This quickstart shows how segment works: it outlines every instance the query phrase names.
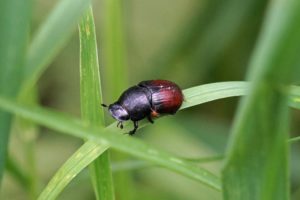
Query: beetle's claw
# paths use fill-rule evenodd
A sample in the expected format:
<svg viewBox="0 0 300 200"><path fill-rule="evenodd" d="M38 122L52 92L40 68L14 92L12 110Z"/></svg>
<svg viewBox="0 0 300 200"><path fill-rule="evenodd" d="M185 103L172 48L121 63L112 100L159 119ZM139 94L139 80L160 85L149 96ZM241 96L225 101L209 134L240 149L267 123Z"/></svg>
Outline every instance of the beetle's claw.
<svg viewBox="0 0 300 200"><path fill-rule="evenodd" d="M120 120L117 124L117 127L121 127L119 128L123 129L123 125L121 121Z"/></svg>
<svg viewBox="0 0 300 200"><path fill-rule="evenodd" d="M129 132L129 135L134 135L136 131L138 128L138 121L133 121L134 127L134 129Z"/></svg>
<svg viewBox="0 0 300 200"><path fill-rule="evenodd" d="M131 130L128 134L130 135L134 135L136 131L136 129Z"/></svg>

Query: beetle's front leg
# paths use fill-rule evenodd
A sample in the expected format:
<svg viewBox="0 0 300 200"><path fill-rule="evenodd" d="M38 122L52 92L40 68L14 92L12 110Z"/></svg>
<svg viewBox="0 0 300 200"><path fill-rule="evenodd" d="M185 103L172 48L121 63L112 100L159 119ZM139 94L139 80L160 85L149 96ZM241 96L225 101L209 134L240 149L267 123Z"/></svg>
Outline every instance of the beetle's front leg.
<svg viewBox="0 0 300 200"><path fill-rule="evenodd" d="M123 123L124 122L120 121L117 123L117 127L121 126L120 127L122 130L123 128Z"/></svg>

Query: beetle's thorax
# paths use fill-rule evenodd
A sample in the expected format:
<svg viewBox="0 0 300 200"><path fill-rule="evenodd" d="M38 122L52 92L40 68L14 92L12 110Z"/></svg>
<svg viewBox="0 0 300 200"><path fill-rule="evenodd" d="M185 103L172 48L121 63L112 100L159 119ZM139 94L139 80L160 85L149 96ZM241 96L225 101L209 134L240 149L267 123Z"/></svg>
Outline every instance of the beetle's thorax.
<svg viewBox="0 0 300 200"><path fill-rule="evenodd" d="M149 94L148 90L144 88L138 86L134 86L123 92L118 101L118 102L123 108L127 110L131 120L136 121L138 121L144 118L149 115L150 115L151 111L151 106L150 102L151 94Z"/></svg>

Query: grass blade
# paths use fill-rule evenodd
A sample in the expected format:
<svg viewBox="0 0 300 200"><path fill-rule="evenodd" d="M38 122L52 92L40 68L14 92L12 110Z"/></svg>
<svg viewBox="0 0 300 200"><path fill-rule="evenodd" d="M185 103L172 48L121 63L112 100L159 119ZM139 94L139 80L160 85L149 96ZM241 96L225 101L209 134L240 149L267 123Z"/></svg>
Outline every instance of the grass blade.
<svg viewBox="0 0 300 200"><path fill-rule="evenodd" d="M237 81L233 82L224 82L208 84L203 85L194 87L184 90L184 94L185 100L182 105L180 109L182 109L215 100L230 97L246 95L248 93L249 83L245 82Z"/></svg>
<svg viewBox="0 0 300 200"><path fill-rule="evenodd" d="M45 22L41 26L34 37L29 49L28 55L26 59L25 72L25 84L22 90L25 90L33 85L38 79L49 63L67 41L75 30L79 20L81 16L87 9L90 4L91 0L61 0L56 6Z"/></svg>
<svg viewBox="0 0 300 200"><path fill-rule="evenodd" d="M270 5L264 28L250 64L250 70L249 77L253 82L249 95L241 104L233 129L232 141L229 147L229 155L223 173L224 199L262 200L280 200L289 199L288 162L288 145L286 141L288 130L288 115L287 96L288 90L285 86L290 82L295 67L299 67L299 56L300 30L298 23L300 19L300 2L296 0L290 0L286 1L278 0L274 0Z"/></svg>
<svg viewBox="0 0 300 200"><path fill-rule="evenodd" d="M6 164L6 168L7 172L11 174L20 185L21 186L24 188L26 188L28 191L28 187L30 186L30 181L28 176L24 170L20 167L20 163L18 163L10 157L8 157L7 160Z"/></svg>
<svg viewBox="0 0 300 200"><path fill-rule="evenodd" d="M100 106L103 101L102 98L102 94L100 85L101 83L99 71L98 55L97 50L96 38L94 21L93 16L92 8L91 7L83 18L79 26L80 40L80 85L81 89L80 93L81 97L81 107L82 119L87 122L95 126L104 125L104 115L103 108ZM108 151L102 152L101 156L95 160L90 166L90 172L93 185L96 197L96 199L108 199L106 200L114 199L113 186L112 176L110 166L109 152Z"/></svg>
<svg viewBox="0 0 300 200"><path fill-rule="evenodd" d="M127 57L126 53L127 53L125 41L126 36L125 35L126 31L125 31L123 10L124 8L125 2L120 0L105 0L104 3L105 10L104 23L105 27L103 32L104 38L103 42L104 46L104 59L106 63L105 75L104 78L107 77L109 78L105 80L106 86L107 84L106 91L107 91L106 96L109 99L116 99L128 84L128 80ZM122 200L133 199L133 194L134 194L130 188L134 187L132 183L130 174L128 173L119 172L114 174L115 191L116 199ZM124 160L128 156L118 152L112 154L113 160Z"/></svg>
<svg viewBox="0 0 300 200"><path fill-rule="evenodd" d="M40 195L38 199L41 200L47 199L48 200L54 199L58 196L71 180L83 170L89 164L93 161L97 159L97 157L103 153L103 152L110 146L101 144L101 145L91 141L88 141L77 150L64 164L51 179L47 186Z"/></svg>
<svg viewBox="0 0 300 200"><path fill-rule="evenodd" d="M4 96L15 97L19 89L23 73L22 67L24 62L25 51L27 43L29 30L30 19L31 15L30 15L32 3L31 1L8 0L4 0L0 2L0 27L1 25L0 37L0 94ZM0 114L0 182L2 178L6 160L7 149L9 137L9 133L11 124L11 115L8 114L1 111Z"/></svg>
<svg viewBox="0 0 300 200"><path fill-rule="evenodd" d="M122 12L123 6L123 2L119 0L106 0L104 6L105 4L105 29L104 36L105 34L104 48L106 64L107 67L106 72L106 77L113 77L113 80L110 79L105 81L110 84L109 85L108 91L110 91L113 99L117 98L120 93L121 93L128 83L127 77L128 78L126 66L126 54L124 38L125 33L124 28Z"/></svg>

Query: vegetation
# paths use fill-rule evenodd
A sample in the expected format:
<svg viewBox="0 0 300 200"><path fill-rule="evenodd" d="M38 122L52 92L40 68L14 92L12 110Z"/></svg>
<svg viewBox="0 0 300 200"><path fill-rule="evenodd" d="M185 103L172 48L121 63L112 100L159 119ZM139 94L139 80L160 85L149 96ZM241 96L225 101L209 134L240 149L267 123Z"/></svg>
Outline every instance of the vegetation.
<svg viewBox="0 0 300 200"><path fill-rule="evenodd" d="M276 200L300 199L299 157L299 137L297 133L300 103L300 89L298 85L300 30L298 23L300 19L300 2L296 0L277 0L271 1L247 0L243 1L229 0L221 3L216 1L113 1L62 0L45 6L39 1L2 0L0 4L0 71L0 161L1 199L122 199L175 199ZM182 86L185 100L179 112L174 116L161 117L152 125L145 120L132 138L125 133L132 129L132 123L125 123L122 131L99 104L113 102L123 90L140 81L157 78L171 80ZM49 12L48 17L43 17L43 12Z"/></svg>

